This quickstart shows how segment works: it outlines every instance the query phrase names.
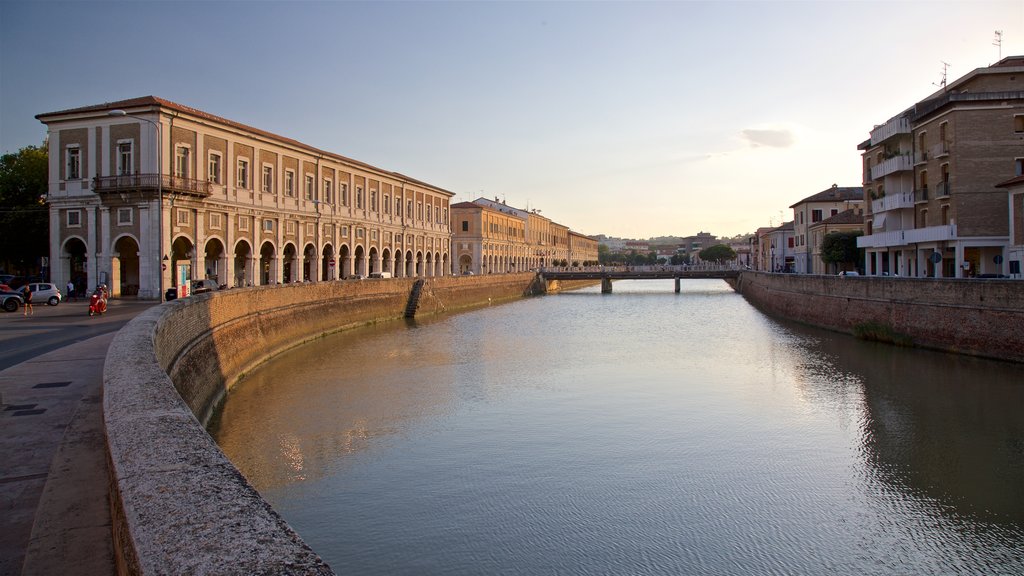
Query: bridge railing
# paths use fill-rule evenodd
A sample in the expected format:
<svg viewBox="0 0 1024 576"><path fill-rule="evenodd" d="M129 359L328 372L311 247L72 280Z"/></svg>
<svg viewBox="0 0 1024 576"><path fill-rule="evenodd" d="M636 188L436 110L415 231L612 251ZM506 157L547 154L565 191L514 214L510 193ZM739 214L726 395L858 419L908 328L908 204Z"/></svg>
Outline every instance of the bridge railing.
<svg viewBox="0 0 1024 576"><path fill-rule="evenodd" d="M617 266L558 267L547 267L539 269L540 273L557 272L561 273L570 272L585 272L596 273L605 272L614 273L637 272L716 272L735 271L745 269L741 264L735 263L718 264L714 263L700 263L702 264L678 265L649 265L633 266L629 265Z"/></svg>

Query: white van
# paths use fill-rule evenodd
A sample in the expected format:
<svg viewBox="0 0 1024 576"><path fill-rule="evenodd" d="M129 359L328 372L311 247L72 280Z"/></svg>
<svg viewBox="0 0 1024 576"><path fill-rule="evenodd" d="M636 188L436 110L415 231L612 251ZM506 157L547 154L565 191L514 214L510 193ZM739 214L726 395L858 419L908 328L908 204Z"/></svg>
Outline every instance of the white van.
<svg viewBox="0 0 1024 576"><path fill-rule="evenodd" d="M389 272L374 272L369 275L369 278L378 278L383 279L392 278L392 274Z"/></svg>

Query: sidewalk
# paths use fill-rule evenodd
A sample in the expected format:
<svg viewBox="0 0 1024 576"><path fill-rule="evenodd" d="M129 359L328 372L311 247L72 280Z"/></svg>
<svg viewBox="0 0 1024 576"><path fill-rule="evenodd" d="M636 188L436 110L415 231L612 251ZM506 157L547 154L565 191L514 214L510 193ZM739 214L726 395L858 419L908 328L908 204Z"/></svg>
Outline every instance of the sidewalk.
<svg viewBox="0 0 1024 576"><path fill-rule="evenodd" d="M111 332L44 354L0 372L0 548L0 576L15 576L19 574L105 575L114 573L108 489L108 479L102 411L102 371L107 348L115 335Z"/></svg>

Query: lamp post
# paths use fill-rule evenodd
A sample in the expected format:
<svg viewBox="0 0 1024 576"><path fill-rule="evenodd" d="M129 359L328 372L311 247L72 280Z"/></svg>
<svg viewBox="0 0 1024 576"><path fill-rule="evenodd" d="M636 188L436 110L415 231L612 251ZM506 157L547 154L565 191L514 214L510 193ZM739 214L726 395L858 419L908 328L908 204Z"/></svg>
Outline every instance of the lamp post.
<svg viewBox="0 0 1024 576"><path fill-rule="evenodd" d="M161 258L167 258L164 256L163 241L163 227L162 223L163 217L162 213L163 209L162 180L162 129L161 124L146 118L129 113L121 109L108 110L108 116L117 117L125 117L130 116L138 120L144 121L152 125L156 128L158 136L157 153L158 172L157 177L158 207L158 254L157 258L158 288L158 300L162 301L164 297L163 269L164 263Z"/></svg>

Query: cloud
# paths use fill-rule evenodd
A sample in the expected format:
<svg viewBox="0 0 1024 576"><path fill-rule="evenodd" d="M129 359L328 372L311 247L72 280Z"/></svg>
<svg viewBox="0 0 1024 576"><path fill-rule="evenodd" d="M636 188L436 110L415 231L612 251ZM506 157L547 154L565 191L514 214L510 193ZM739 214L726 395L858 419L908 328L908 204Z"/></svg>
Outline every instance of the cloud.
<svg viewBox="0 0 1024 576"><path fill-rule="evenodd" d="M779 148L786 148L792 146L796 141L796 137L792 131L784 129L744 129L742 133L743 138L747 140L753 148L763 146Z"/></svg>

